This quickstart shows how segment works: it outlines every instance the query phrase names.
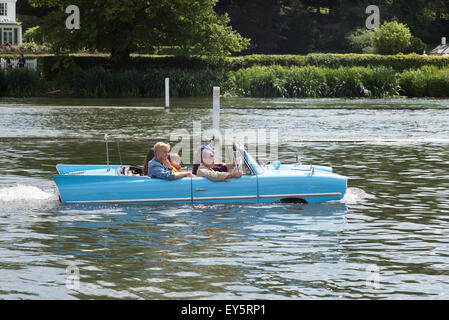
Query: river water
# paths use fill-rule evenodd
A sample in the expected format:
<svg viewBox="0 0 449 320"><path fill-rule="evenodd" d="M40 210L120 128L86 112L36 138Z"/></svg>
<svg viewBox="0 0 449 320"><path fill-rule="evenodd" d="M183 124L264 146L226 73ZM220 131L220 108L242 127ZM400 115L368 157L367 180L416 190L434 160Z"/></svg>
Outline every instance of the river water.
<svg viewBox="0 0 449 320"><path fill-rule="evenodd" d="M133 299L410 299L449 299L449 100L425 99L248 99L222 98L221 129L228 132L261 132L278 141L276 155L267 147L266 161L278 159L283 163L293 163L299 153L304 162L332 166L335 172L348 176L348 193L342 201L313 205L283 204L254 204L60 205L53 178L56 163L105 164L104 133L111 135L110 156L112 163L141 164L148 147L157 140L168 140L172 131L195 132L195 127L208 128L212 125L211 99L175 99L170 110L161 109L162 101L154 99L59 99L0 99L0 299L91 299L110 298Z"/></svg>

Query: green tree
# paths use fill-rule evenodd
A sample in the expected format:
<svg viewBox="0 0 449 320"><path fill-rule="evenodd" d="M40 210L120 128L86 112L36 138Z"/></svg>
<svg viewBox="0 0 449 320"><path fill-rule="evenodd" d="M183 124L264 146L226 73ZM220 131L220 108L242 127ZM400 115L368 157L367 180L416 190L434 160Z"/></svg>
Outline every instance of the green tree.
<svg viewBox="0 0 449 320"><path fill-rule="evenodd" d="M214 7L218 0L69 0L29 0L30 4L36 7L46 6L55 9L41 22L42 33L55 51L59 53L87 48L111 53L111 57L113 61L123 62L129 59L129 54L137 50L150 52L159 46L179 46L188 54L202 54L216 56L222 56L245 49L249 44L249 39L244 38L229 26L229 17L225 14L221 15L215 14ZM65 23L68 16L64 11L68 5L77 5L80 10L80 29L67 29Z"/></svg>
<svg viewBox="0 0 449 320"><path fill-rule="evenodd" d="M38 44L43 44L43 37L39 26L35 26L28 29L26 31L23 36L23 40L26 42L34 42Z"/></svg>
<svg viewBox="0 0 449 320"><path fill-rule="evenodd" d="M357 28L356 30L348 34L345 39L348 47L352 53L374 53L374 30L368 30L365 28Z"/></svg>
<svg viewBox="0 0 449 320"><path fill-rule="evenodd" d="M377 52L381 54L396 54L401 52L403 53L407 52L411 45L412 35L409 28L404 24L400 23L396 21L384 22L380 28L374 30L374 45Z"/></svg>

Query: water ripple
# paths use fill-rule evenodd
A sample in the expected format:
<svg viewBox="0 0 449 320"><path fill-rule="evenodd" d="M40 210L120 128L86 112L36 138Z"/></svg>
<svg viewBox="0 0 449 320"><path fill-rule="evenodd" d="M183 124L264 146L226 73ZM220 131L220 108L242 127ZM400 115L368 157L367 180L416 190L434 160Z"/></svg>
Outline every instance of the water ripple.
<svg viewBox="0 0 449 320"><path fill-rule="evenodd" d="M449 150L446 142L437 140L447 137L447 101L401 100L301 100L295 101L251 99L245 103L262 105L266 108L248 109L236 104L223 112L223 127L238 129L248 127L283 128L281 138L296 140L279 144L279 160L283 163L293 163L297 154L301 154L305 162L332 166L334 171L349 177L347 194L342 201L313 205L273 204L216 204L96 205L92 204L62 205L57 201L57 190L52 180L56 162L105 163L103 142L86 140L34 141L10 141L0 144L0 296L6 299L85 299L92 298L145 299L397 299L449 299L449 193ZM114 125L116 134L130 137L156 137L177 122L182 126L202 118L190 107L165 113L155 110L78 108L80 124L68 108L44 108L0 107L1 136L100 136ZM149 142L137 139L120 146L125 162L141 164ZM67 288L68 267L76 267L80 275L79 288ZM351 137L367 137L373 141L353 143L343 141ZM356 104L364 105L373 103L372 109L358 110ZM111 162L119 159L111 145ZM312 104L310 109L300 110L294 106ZM406 105L389 113L389 106ZM435 109L420 109L426 102ZM334 138L340 142L325 142L325 138ZM162 127L151 129L153 120ZM269 109L276 104L286 108ZM386 136L398 140L385 142ZM29 125L30 131L22 130Z"/></svg>

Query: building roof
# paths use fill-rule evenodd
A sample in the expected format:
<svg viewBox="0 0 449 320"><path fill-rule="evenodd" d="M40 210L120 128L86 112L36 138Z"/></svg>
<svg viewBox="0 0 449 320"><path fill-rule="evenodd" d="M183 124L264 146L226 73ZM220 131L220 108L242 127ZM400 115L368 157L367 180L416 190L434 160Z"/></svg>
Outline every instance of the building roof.
<svg viewBox="0 0 449 320"><path fill-rule="evenodd" d="M436 55L443 55L448 54L449 56L449 45L447 44L440 44L430 52L431 54Z"/></svg>

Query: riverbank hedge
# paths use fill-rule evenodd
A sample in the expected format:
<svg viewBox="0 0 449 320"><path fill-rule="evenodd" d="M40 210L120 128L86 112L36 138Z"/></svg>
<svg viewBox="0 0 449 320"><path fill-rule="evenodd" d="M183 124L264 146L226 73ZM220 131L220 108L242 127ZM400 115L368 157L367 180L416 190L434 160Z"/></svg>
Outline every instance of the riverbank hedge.
<svg viewBox="0 0 449 320"><path fill-rule="evenodd" d="M60 57L48 55L38 58L39 66L47 79L53 79L58 72L64 72L67 65L74 64L82 69L86 69L101 66L107 69L136 69L143 70L155 68L192 70L197 69L209 69L221 71L234 71L255 66L280 66L293 67L312 66L332 68L347 67L389 67L398 72L410 69L417 69L424 66L449 67L449 57L435 56L423 56L414 54L404 55L346 54L310 54L305 56L297 55L251 55L236 57L217 58L170 56L138 55L132 55L127 65L120 66L111 64L110 60L108 55L77 55Z"/></svg>
<svg viewBox="0 0 449 320"><path fill-rule="evenodd" d="M129 69L143 70L152 69L181 69L190 71L196 69L209 69L223 72L228 71L235 71L255 66L275 66L296 67L311 66L332 68L347 67L388 67L398 72L402 72L409 69L418 69L424 66L449 67L449 57L435 56L425 56L414 54L402 55L352 54L323 54L317 53L305 55L252 55L218 58L148 55L131 55L129 62L125 65L112 65L109 54L77 54L60 56L54 55L26 55L27 59L38 59L38 66L47 80L55 80L59 74L77 69L85 70L97 67L102 67L108 70ZM17 55L3 54L1 58L17 58Z"/></svg>

